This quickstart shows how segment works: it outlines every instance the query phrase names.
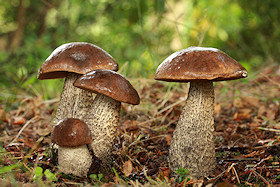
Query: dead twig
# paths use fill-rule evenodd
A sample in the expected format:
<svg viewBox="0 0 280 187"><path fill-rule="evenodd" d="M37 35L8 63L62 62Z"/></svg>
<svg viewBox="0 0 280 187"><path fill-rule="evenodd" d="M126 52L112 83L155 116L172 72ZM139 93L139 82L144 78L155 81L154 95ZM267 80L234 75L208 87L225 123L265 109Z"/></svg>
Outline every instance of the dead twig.
<svg viewBox="0 0 280 187"><path fill-rule="evenodd" d="M13 141L9 143L8 146L12 145L18 138L24 129L30 124L38 119L38 117L36 116L32 118L28 121L26 123L21 129L18 133L16 137L15 136L14 140L11 140Z"/></svg>
<svg viewBox="0 0 280 187"><path fill-rule="evenodd" d="M260 178L267 186L270 186L270 184L262 175L255 171L252 171L255 176Z"/></svg>
<svg viewBox="0 0 280 187"><path fill-rule="evenodd" d="M171 108L183 102L185 102L186 99L181 99L183 100L180 100L164 108L155 114L156 115L158 115Z"/></svg>

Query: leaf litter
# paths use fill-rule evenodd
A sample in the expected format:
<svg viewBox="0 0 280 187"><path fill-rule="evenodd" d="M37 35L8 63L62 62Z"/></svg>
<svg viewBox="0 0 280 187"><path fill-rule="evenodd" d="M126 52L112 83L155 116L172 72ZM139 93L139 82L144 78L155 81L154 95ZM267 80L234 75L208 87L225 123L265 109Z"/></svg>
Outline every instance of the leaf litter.
<svg viewBox="0 0 280 187"><path fill-rule="evenodd" d="M39 167L51 174L56 174L50 179L47 174L42 173L42 180L44 184L66 185L93 184L107 186L112 186L116 184L137 186L146 185L171 186L181 186L198 184L202 185L233 186L237 184L250 185L259 185L280 184L280 117L279 113L280 91L280 74L279 65L273 68L269 67L254 77L250 77L245 81L238 81L220 82L215 85L215 141L217 166L212 175L200 180L191 179L188 175L180 182L172 177L168 161L168 152L176 125L187 96L188 84L170 83L160 82L148 79L142 79L132 80L141 97L141 104L137 106L122 104L122 116L118 128L118 133L113 147L112 162L113 170L109 176L90 177L91 174L99 174L99 168L91 168L91 172L87 178L81 178L70 175L66 175L58 171L56 158L50 147L50 135L52 128L51 122L58 104L57 100L44 101L41 96L16 99L18 106L7 108L2 100L0 104L0 129L1 135L0 148L0 184L11 184L36 183L35 171Z"/></svg>

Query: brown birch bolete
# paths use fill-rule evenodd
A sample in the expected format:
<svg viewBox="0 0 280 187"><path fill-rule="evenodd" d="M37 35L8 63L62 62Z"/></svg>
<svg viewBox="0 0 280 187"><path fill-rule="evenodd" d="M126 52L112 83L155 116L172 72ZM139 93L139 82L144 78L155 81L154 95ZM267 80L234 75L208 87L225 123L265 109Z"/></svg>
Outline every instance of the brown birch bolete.
<svg viewBox="0 0 280 187"><path fill-rule="evenodd" d="M178 123L173 135L170 150L170 163L172 172L175 176L175 171L181 167L189 169L191 177L198 178L205 176L208 176L214 168L216 164L215 157L215 148L213 135L214 129L214 93L213 82L216 81L232 80L247 77L247 70L239 64L239 63L223 52L215 48L197 47L190 47L174 53L164 60L158 67L154 79L171 82L190 82L190 87L187 100L178 121Z"/></svg>
<svg viewBox="0 0 280 187"><path fill-rule="evenodd" d="M59 121L66 118L76 118L83 119L83 117L87 112L89 104L93 102L93 96L89 93L77 88L73 86L74 81L79 77L84 74L93 70L100 69L109 69L114 71L118 71L118 65L112 57L105 51L99 47L95 45L89 43L83 42L74 42L70 43L64 44L55 49L42 65L38 72L38 79L51 79L62 78L66 77L58 108L57 109L56 115L52 123L55 124Z"/></svg>
<svg viewBox="0 0 280 187"><path fill-rule="evenodd" d="M90 110L83 120L87 123L92 134L92 140L93 138L92 146L94 154L98 158L102 161L103 166L110 166L110 161L111 151L113 143L116 133L117 126L119 122L120 116L121 102L137 105L140 103L140 99L138 93L130 83L129 81L125 79L122 75L116 72L109 70L104 70L100 69L88 73L82 76L75 81L74 86L97 94L94 100L91 104Z"/></svg>
<svg viewBox="0 0 280 187"><path fill-rule="evenodd" d="M88 172L92 162L92 156L89 151L87 145L90 145L92 141L92 137L89 129L87 125L82 121L78 119L72 118L67 118L60 121L54 126L51 136L51 141L59 146L58 151L58 166L60 171L66 174L71 174L82 177L86 176Z"/></svg>

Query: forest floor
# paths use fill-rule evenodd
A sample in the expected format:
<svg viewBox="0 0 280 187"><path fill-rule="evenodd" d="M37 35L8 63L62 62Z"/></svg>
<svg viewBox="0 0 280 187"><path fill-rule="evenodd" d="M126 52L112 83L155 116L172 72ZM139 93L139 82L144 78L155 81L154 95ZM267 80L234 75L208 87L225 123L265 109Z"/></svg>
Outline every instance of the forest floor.
<svg viewBox="0 0 280 187"><path fill-rule="evenodd" d="M111 176L105 176L98 174L99 170L94 167L87 179L63 174L58 171L56 160L52 156L50 146L51 121L54 116L58 103L58 99L50 100L44 100L40 97L34 97L18 98L13 104L8 107L0 103L0 186L22 186L26 183L30 186L66 186L92 185L113 186L117 184L137 186L147 185L168 186L183 186L195 184L206 186L227 186L242 185L246 186L280 184L280 117L279 113L280 97L280 72L279 65L273 65L241 81L215 82L215 146L217 166L212 175L200 180L191 179L186 172L181 175L180 180L175 180L171 175L168 160L168 152L174 130L187 97L188 84L171 83L167 84L162 82L146 79L130 80L138 91L142 102L137 106L122 104L122 117L119 124L117 137L113 149L113 167Z"/></svg>

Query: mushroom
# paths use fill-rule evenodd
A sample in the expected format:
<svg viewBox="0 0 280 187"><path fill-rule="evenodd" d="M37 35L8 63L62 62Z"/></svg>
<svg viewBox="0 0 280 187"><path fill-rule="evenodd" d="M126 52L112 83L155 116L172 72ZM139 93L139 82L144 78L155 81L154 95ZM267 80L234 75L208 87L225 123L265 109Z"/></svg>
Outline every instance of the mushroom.
<svg viewBox="0 0 280 187"><path fill-rule="evenodd" d="M60 171L66 174L73 174L82 177L86 176L88 172L92 162L92 156L88 149L87 144L91 144L92 138L90 131L86 123L78 119L72 118L67 118L58 122L54 127L51 136L51 141L59 146L58 151L58 163Z"/></svg>
<svg viewBox="0 0 280 187"><path fill-rule="evenodd" d="M137 105L140 103L140 99L138 93L130 83L120 74L110 70L99 69L88 73L84 75L79 78L74 82L74 86L97 94L94 100L91 104L91 107L87 115L85 116L84 121L87 123L92 134L93 141L92 146L95 156L102 161L103 166L110 166L110 159L111 151L113 143L116 133L116 129L119 121L120 115L121 102Z"/></svg>
<svg viewBox="0 0 280 187"><path fill-rule="evenodd" d="M73 86L74 81L81 75L96 69L108 69L116 71L118 70L118 65L112 57L107 52L95 45L89 43L83 42L73 42L71 43L64 44L54 50L51 54L45 61L42 65L38 72L38 79L51 79L62 78L66 77L58 108L57 109L56 115L53 121L54 124L63 119L72 117L82 119L84 115L86 115L89 104L93 102L93 95L86 92Z"/></svg>
<svg viewBox="0 0 280 187"><path fill-rule="evenodd" d="M247 77L247 70L239 64L239 63L223 52L215 48L199 47L189 47L189 48L178 51L172 54L161 63L156 70L155 79L170 82L190 82L190 87L187 100L178 121L177 127L174 132L170 148L170 163L172 172L175 176L175 171L181 167L189 169L191 177L198 178L205 176L208 176L215 167L216 163L215 158L215 148L213 136L214 128L214 118L213 114L214 110L214 93L213 82L216 81L232 80Z"/></svg>

